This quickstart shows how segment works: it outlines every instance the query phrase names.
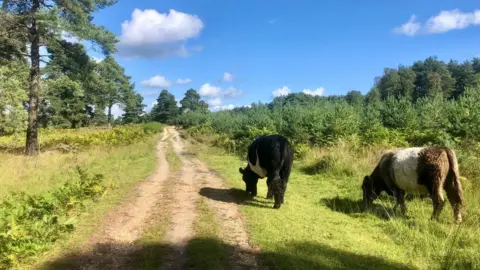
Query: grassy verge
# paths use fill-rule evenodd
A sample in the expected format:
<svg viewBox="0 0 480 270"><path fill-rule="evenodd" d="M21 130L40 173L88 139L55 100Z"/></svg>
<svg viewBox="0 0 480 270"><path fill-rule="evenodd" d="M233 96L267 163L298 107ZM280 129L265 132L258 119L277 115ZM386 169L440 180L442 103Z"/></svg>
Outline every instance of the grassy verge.
<svg viewBox="0 0 480 270"><path fill-rule="evenodd" d="M264 199L267 190L265 181L258 181L259 197L241 204L241 211L247 218L247 225L251 233L253 243L260 246L262 250L261 258L264 264L279 269L345 268L354 269L384 269L388 268L401 269L433 269L447 267L469 269L480 267L479 216L479 199L474 190L468 189L466 196L469 216L459 228L452 224L452 212L447 202L439 222L429 222L432 207L430 199L416 199L407 201L409 219L392 214L393 199L384 197L376 203L375 209L369 213L361 212L361 182L365 174L369 174L378 160L379 149L351 149L345 144L328 149L314 151L303 161L297 160L289 182L285 205L278 211L272 209L273 202ZM232 187L244 190L244 186L237 168L245 166L245 161L227 154L220 150L197 143L191 150L221 174Z"/></svg>
<svg viewBox="0 0 480 270"><path fill-rule="evenodd" d="M225 269L229 268L228 266L227 249L218 236L220 233L220 228L216 222L215 212L214 214L202 197L197 204L197 218L194 225L195 238L189 241L187 248L188 263L189 267L196 269Z"/></svg>
<svg viewBox="0 0 480 270"><path fill-rule="evenodd" d="M68 149L47 151L36 157L30 157L22 155L0 152L0 170L1 174L0 181L0 201L11 191L23 191L33 195L43 193L64 182L69 181L76 176L75 169L77 165L84 167L94 173L101 173L113 180L121 178L118 169L130 160L136 158L139 152L135 148L139 145L144 145L145 138L151 138L153 133L160 132L163 125L156 123L146 123L148 124L120 127L113 129L87 128L76 130L55 130L43 131L47 134L39 139L57 146L66 144ZM0 142L2 141L9 147L16 148L16 144L8 141L16 136L0 137ZM155 164L155 159L144 164L151 167ZM147 148L142 148L140 155L144 154ZM127 162L122 163L122 159ZM153 138L150 142L154 143Z"/></svg>
<svg viewBox="0 0 480 270"><path fill-rule="evenodd" d="M95 203L86 204L86 211L79 216L75 225L76 229L75 231L60 241L56 242L51 250L19 267L22 268L29 268L34 264L39 266L50 259L58 257L67 252L80 248L81 244L94 232L104 215L120 202L124 196L128 193L137 182L146 178L152 171L156 164L155 153L155 146L159 136L153 136L143 142L137 142L127 146L121 146L105 151L96 150L95 152L81 153L77 156L77 160L84 160L90 173L103 173L108 190L102 199ZM56 173L65 175L67 170ZM69 163L63 163L68 168Z"/></svg>

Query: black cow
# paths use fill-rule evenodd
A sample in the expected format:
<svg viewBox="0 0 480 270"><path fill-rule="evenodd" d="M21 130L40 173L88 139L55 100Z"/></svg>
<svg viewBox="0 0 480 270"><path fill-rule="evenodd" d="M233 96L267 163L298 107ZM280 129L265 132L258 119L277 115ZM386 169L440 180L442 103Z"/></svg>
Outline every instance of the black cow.
<svg viewBox="0 0 480 270"><path fill-rule="evenodd" d="M267 199L271 199L273 195L275 201L274 208L278 209L284 201L284 197L294 158L291 146L287 139L280 135L266 135L257 137L250 145L248 149L247 161L248 163L245 169L239 167L239 171L243 176L243 180L246 185L246 192L256 196L258 179L267 177L267 187L268 185Z"/></svg>

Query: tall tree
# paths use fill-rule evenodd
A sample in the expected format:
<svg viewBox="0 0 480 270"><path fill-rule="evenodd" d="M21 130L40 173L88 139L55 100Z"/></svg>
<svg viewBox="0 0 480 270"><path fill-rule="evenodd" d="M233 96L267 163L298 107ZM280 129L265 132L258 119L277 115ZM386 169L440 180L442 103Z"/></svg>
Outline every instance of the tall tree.
<svg viewBox="0 0 480 270"><path fill-rule="evenodd" d="M396 95L397 98L404 97L408 99L412 99L414 94L415 88L416 73L410 68L402 66L400 66L398 72L400 79L400 90Z"/></svg>
<svg viewBox="0 0 480 270"><path fill-rule="evenodd" d="M41 121L49 121L55 119L54 124L58 126L68 126L72 128L78 128L81 124L88 125L91 114L89 92L87 90L92 80L93 74L96 64L91 60L82 44L75 44L65 41L61 41L54 45L48 48L49 55L50 60L44 69L46 77L47 87L41 96L41 98L49 101L40 103L40 116L39 123L45 126ZM49 111L51 119L45 116L44 111ZM41 106L49 106L52 108L46 110Z"/></svg>
<svg viewBox="0 0 480 270"><path fill-rule="evenodd" d="M389 97L396 97L399 95L397 94L401 92L401 79L397 69L385 68L384 70L384 74L378 81L377 86L379 90L382 100L386 100Z"/></svg>
<svg viewBox="0 0 480 270"><path fill-rule="evenodd" d="M89 40L100 46L104 53L108 54L115 51L115 44L117 41L114 34L108 31L103 27L97 26L92 23L93 13L107 6L115 4L118 0L77 0L61 1L57 0L51 1L36 0L14 1L8 1L2 0L3 12L9 13L2 17L2 29L6 24L11 27L4 32L15 33L15 37L20 42L27 41L30 48L27 55L30 59L29 93L28 112L28 121L26 137L26 148L25 153L28 155L35 155L38 151L38 112L40 85L40 46L44 45L48 47L52 46L62 39L62 34L68 32L82 39Z"/></svg>
<svg viewBox="0 0 480 270"><path fill-rule="evenodd" d="M480 73L480 58L478 57L474 57L472 63L473 68L475 71L475 73Z"/></svg>
<svg viewBox="0 0 480 270"><path fill-rule="evenodd" d="M471 87L475 87L477 82L475 74L475 69L470 61L466 61L460 65L455 61L452 60L448 65L449 70L455 79L455 88L451 95L453 98L457 98L462 95L466 88Z"/></svg>
<svg viewBox="0 0 480 270"><path fill-rule="evenodd" d="M143 115L145 114L144 109L147 106L143 102L143 95L134 92L135 87L133 83L130 88L126 89L126 92L123 93L122 101L124 105L124 113L122 117L124 123L136 123L140 122Z"/></svg>
<svg viewBox="0 0 480 270"><path fill-rule="evenodd" d="M152 109L151 113L153 120L163 123L167 123L171 121L177 117L179 112L174 95L173 95L164 89L161 92L158 98L157 97L157 102Z"/></svg>
<svg viewBox="0 0 480 270"><path fill-rule="evenodd" d="M359 90L352 90L346 93L346 100L350 105L355 106L360 106L362 105L364 101L364 97Z"/></svg>
<svg viewBox="0 0 480 270"><path fill-rule="evenodd" d="M99 84L99 88L103 99L97 103L106 105L107 109L107 121L109 126L111 126L112 118L112 106L122 101L122 94L127 92L131 86L130 83L130 77L125 75L124 68L120 66L112 56L107 56L103 61L99 63L99 73L101 82Z"/></svg>
<svg viewBox="0 0 480 270"><path fill-rule="evenodd" d="M415 100L424 97L428 95L427 87L428 81L428 74L435 72L440 76L440 80L441 90L444 97L449 97L455 89L455 80L452 76L447 66L443 61L439 61L436 57L430 57L423 61L418 61L413 64L412 69L417 73L417 78L415 83L416 87L414 97L415 95Z"/></svg>
<svg viewBox="0 0 480 270"><path fill-rule="evenodd" d="M197 91L193 89L188 89L190 90L187 90L184 97L180 102L181 106L181 110L182 112L195 111L207 111L208 109L208 104L201 100L200 101L200 96Z"/></svg>
<svg viewBox="0 0 480 270"><path fill-rule="evenodd" d="M439 95L443 95L442 92L442 83L441 76L436 72L431 72L427 74L426 80L424 88L425 88L425 96L428 97L432 97L432 98Z"/></svg>

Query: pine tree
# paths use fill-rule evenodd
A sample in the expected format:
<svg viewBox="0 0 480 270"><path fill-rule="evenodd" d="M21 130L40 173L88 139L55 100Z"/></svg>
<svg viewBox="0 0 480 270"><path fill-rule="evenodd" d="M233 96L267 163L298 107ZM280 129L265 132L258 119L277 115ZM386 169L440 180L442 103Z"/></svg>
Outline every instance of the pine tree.
<svg viewBox="0 0 480 270"><path fill-rule="evenodd" d="M11 54L23 54L22 44L28 43L29 51L24 55L30 58L30 66L28 102L28 121L26 137L26 147L25 154L30 155L38 154L38 115L40 84L40 63L41 59L40 46L55 46L62 38L63 34L70 33L84 40L90 40L99 45L105 54L115 52L115 44L117 40L114 34L105 29L92 23L93 13L108 6L115 4L118 0L88 0L49 1L37 0L11 1L3 0L0 21L1 40L10 39L12 44L7 52Z"/></svg>

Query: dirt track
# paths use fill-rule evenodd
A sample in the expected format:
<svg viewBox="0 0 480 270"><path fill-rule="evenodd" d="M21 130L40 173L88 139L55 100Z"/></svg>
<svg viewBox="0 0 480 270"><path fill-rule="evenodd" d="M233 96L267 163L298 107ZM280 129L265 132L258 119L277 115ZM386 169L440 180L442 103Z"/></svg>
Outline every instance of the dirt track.
<svg viewBox="0 0 480 270"><path fill-rule="evenodd" d="M96 234L92 235L88 242L82 247L82 252L87 252L92 255L78 263L82 269L132 269L127 259L129 254L140 247L130 244L141 236L157 204L161 203L170 221L162 245L173 247L162 264L162 269L183 269L190 268L186 264L187 258L186 249L189 241L195 237L193 225L197 217L197 203L201 196L202 192L209 208L215 213L216 221L220 228L219 238L230 248L229 269L258 269L255 251L249 243L249 239L242 216L234 199L229 195L224 181L211 172L205 164L193 156L185 153L185 142L174 127L166 127L163 134L163 138L157 143L157 165L156 169L149 178L139 184L128 198L107 215ZM173 146L173 150L180 160L182 165L180 174L169 174L169 165L166 158L167 147L169 143ZM162 200L161 191L167 189L167 184L170 189L171 200ZM208 196L211 191L215 191L215 196Z"/></svg>

